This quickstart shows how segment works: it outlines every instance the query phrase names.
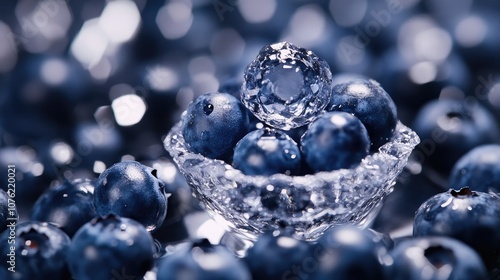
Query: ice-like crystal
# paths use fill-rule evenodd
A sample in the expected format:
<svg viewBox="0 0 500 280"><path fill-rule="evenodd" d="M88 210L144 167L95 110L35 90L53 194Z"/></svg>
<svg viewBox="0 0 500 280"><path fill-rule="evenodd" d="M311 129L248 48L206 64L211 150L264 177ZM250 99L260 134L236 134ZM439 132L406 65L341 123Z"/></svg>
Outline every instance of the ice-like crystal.
<svg viewBox="0 0 500 280"><path fill-rule="evenodd" d="M332 74L327 63L312 52L287 42L282 42L269 45L262 49L255 60L246 68L241 93L241 98L246 107L258 118L270 126L285 130L306 125L323 110L330 100L331 93Z"/></svg>
<svg viewBox="0 0 500 280"><path fill-rule="evenodd" d="M216 217L222 217L226 226L235 234L245 240L254 240L261 232L287 226L293 227L298 237L310 240L316 239L326 230L336 224L348 223L363 226L370 222L382 204L382 199L391 192L397 176L404 168L413 149L419 142L419 138L413 131L399 122L391 140L379 148L378 152L372 154L363 159L360 165L352 169L344 169L301 176L289 176L282 174L270 176L253 176L245 175L222 161L206 158L199 154L191 153L187 148L180 129L181 123L176 124L165 138L164 145L186 178L193 191L207 211Z"/></svg>

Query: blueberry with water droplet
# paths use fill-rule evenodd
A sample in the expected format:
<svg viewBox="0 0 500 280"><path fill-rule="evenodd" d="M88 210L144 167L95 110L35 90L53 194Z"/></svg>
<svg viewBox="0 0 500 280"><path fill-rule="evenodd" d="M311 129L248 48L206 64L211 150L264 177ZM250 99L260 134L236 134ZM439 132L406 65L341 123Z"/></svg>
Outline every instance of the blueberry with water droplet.
<svg viewBox="0 0 500 280"><path fill-rule="evenodd" d="M288 135L281 131L269 128L266 128L253 131L248 134L239 141L235 147L233 161L233 166L248 175L270 175L278 173L283 173L288 175L295 174L300 170L302 159L298 146Z"/></svg>
<svg viewBox="0 0 500 280"><path fill-rule="evenodd" d="M281 42L265 46L259 53L256 59L249 64L245 70L244 81L242 88L242 101L249 110L258 118L267 124L276 128L287 130L308 124L314 118L325 108L331 97L331 89L332 75L328 64L312 52L287 42Z"/></svg>
<svg viewBox="0 0 500 280"><path fill-rule="evenodd" d="M246 110L239 100L229 94L223 93L213 92L201 95L188 106L186 113L183 117L182 129L182 133L189 148L192 152L199 153L209 158L226 160L231 157L235 144L248 132L248 114Z"/></svg>
<svg viewBox="0 0 500 280"><path fill-rule="evenodd" d="M423 203L417 211L414 219L413 232L413 236L448 236L459 240L470 246L479 253L486 265L491 268L496 267L500 264L500 198L497 194L471 191L469 188L463 188L458 191L451 189L449 191L433 196Z"/></svg>
<svg viewBox="0 0 500 280"><path fill-rule="evenodd" d="M98 214L102 216L112 214L133 219L144 225L148 231L153 231L162 224L165 218L167 210L167 197L165 193L165 185L161 180L157 178L157 170L135 161L126 161L117 163L107 169L100 175L95 184L94 197L94 203Z"/></svg>

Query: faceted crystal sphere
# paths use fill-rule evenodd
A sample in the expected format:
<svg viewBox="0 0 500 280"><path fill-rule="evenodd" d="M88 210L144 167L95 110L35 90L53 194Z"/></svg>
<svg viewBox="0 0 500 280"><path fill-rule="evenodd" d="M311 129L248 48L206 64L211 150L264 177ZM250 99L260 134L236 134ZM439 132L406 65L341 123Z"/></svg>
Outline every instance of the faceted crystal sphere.
<svg viewBox="0 0 500 280"><path fill-rule="evenodd" d="M418 136L410 129L399 122L390 141L379 148L378 152L367 155L356 168L322 172L301 176L290 176L282 174L267 176L246 175L223 161L211 159L189 151L181 132L182 120L171 129L164 141L165 147L190 185L194 195L200 200L202 206L219 222L234 235L249 242L254 241L262 232L288 226L293 228L297 237L308 240L315 240L327 229L338 224L352 224L360 226L367 226L381 207L383 198L391 192L398 175L404 168L413 149L419 142Z"/></svg>
<svg viewBox="0 0 500 280"><path fill-rule="evenodd" d="M287 42L282 42L266 46L259 53L256 59L245 69L244 82L242 86L241 97L243 103L260 120L273 127L285 130L306 125L325 108L331 98L332 74L327 63L312 52Z"/></svg>

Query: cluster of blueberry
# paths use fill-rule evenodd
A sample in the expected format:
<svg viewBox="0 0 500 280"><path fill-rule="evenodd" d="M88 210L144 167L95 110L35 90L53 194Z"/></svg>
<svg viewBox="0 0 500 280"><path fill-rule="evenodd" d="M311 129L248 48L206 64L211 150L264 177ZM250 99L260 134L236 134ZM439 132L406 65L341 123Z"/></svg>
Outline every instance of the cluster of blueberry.
<svg viewBox="0 0 500 280"><path fill-rule="evenodd" d="M307 1L298 0L66 1L38 1L5 1L0 7L0 166L16 165L16 188L7 193L6 167L0 177L0 279L423 279L500 279L500 91L498 47L499 2L474 0L329 0ZM269 178L280 172L278 179L304 174L311 178L325 171L353 168L391 140L400 119L418 133L422 140L369 229L340 224L324 232L318 240L302 240L286 223L281 230L263 232L241 258L235 257L230 241L196 238L216 235L193 221L202 210L192 198L188 185L162 147L162 135L181 118L183 123L183 134L193 152L231 164L245 174ZM275 180L272 188L260 190L258 203L290 220L298 211L309 212L311 194L304 195L287 180ZM12 226L13 192L20 220ZM288 43L266 44L286 40L308 48L311 52ZM335 188L328 199L340 199ZM264 44L257 58L251 61Z"/></svg>
<svg viewBox="0 0 500 280"><path fill-rule="evenodd" d="M391 139L398 120L396 106L389 95L376 81L360 78L332 77L328 64L312 52L285 42L264 46L257 57L245 70L245 81L240 90L236 86L231 93L208 93L200 96L189 105L186 112L183 116L182 133L189 150L207 157L227 161L246 175L272 175L278 173L289 175L298 175L310 172L330 171L357 166L371 151L375 151ZM292 139L299 139L299 145ZM333 80L339 84L332 84Z"/></svg>

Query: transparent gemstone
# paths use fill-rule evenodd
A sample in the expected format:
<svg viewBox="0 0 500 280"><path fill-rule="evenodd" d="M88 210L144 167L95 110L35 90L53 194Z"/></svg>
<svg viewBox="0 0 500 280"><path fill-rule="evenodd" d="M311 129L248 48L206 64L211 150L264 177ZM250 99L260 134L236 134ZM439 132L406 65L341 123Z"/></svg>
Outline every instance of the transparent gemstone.
<svg viewBox="0 0 500 280"><path fill-rule="evenodd" d="M379 148L378 152L372 154L363 159L360 165L352 169L344 169L301 176L288 176L284 174L278 174L271 176L248 176L222 161L206 158L199 154L191 153L187 148L180 129L182 123L180 122L171 129L164 141L165 147L190 185L194 194L198 197L203 207L221 222L240 238L249 241L255 240L262 231L278 229L284 226L289 226L293 228L297 237L309 240L315 240L325 231L334 225L347 223L362 226L367 226L381 206L384 198L391 192L398 175L404 168L414 147L419 143L419 138L413 131L399 122L390 141Z"/></svg>
<svg viewBox="0 0 500 280"><path fill-rule="evenodd" d="M305 125L312 121L327 105L331 97L332 75L327 63L312 52L287 42L282 42L266 46L259 53L256 59L246 68L241 93L241 98L246 107L259 119L269 125L281 129L287 130Z"/></svg>

